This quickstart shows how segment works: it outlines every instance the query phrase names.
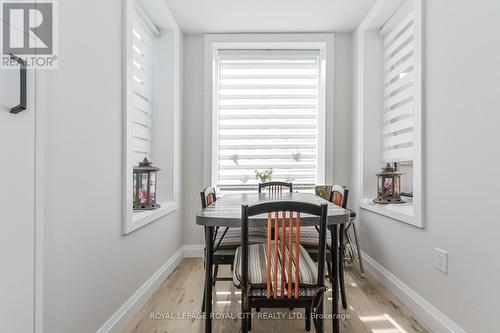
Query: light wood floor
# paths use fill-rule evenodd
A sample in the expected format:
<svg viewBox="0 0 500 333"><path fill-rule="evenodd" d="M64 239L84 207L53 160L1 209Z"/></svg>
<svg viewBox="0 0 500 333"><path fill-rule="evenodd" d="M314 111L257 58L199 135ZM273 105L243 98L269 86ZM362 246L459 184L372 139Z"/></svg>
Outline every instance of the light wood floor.
<svg viewBox="0 0 500 333"><path fill-rule="evenodd" d="M204 269L202 259L184 259L177 269L167 278L151 298L128 325L123 333L131 333L204 332L204 320L191 317L199 315L203 288ZM347 268L346 279L349 308L343 312L349 318L341 321L341 331L353 333L423 333L427 332L408 309L368 274L365 279L360 279L358 272L353 268ZM239 332L240 322L237 317L240 307L240 291L233 286L232 282L217 282L214 297L214 312L232 317L213 320L213 332ZM290 311L286 309L279 309L271 312L285 314L287 319L253 319L251 333L284 332L288 333L297 332L305 332L304 319L289 319L289 312L304 313L300 310ZM325 320L325 332L332 332L330 320ZM228 268L222 268L219 276L226 276L230 273ZM262 309L259 315L264 316L270 313L267 309ZM331 304L327 301L325 305L327 313L331 311ZM331 301L331 290L326 296ZM310 332L314 332L313 326Z"/></svg>

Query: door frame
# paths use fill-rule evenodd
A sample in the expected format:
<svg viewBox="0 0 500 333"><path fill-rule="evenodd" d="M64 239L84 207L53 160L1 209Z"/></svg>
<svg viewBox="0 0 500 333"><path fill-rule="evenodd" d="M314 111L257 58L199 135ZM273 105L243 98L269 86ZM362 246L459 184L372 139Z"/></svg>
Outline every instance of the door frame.
<svg viewBox="0 0 500 333"><path fill-rule="evenodd" d="M34 109L35 133L34 137L35 143L34 147L35 159L34 171L35 175L35 187L34 200L35 204L34 225L34 270L35 274L34 281L34 333L43 333L43 309L44 295L43 291L44 275L43 265L44 243L44 191L45 187L44 178L44 130L45 116L43 108L41 107L42 103L41 96L37 93L41 84L40 72L36 65L33 69L35 80L33 87L35 96Z"/></svg>

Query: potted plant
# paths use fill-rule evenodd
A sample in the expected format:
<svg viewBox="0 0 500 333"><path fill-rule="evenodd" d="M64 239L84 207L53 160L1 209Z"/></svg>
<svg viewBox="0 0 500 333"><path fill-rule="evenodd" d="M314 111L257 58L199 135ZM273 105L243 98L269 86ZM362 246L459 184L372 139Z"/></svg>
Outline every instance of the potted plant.
<svg viewBox="0 0 500 333"><path fill-rule="evenodd" d="M266 169L261 171L257 170L255 170L255 175L256 180L259 180L261 184L262 183L268 182L272 180L273 169L272 168L270 169Z"/></svg>

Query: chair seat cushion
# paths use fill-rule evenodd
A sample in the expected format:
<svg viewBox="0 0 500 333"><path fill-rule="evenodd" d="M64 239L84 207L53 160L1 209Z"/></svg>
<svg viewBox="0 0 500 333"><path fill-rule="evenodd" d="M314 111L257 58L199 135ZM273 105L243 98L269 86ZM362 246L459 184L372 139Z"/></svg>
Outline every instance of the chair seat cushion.
<svg viewBox="0 0 500 333"><path fill-rule="evenodd" d="M265 288L267 283L266 271L267 271L267 243L248 245L248 276L249 282L252 288ZM283 253L283 243L278 243L278 255L275 259L274 246L273 241L271 255L271 281L274 281L274 263L277 259L277 270L278 292L280 292L280 286L282 271L282 264L284 260L284 267L285 283L288 283L290 274L292 283L296 281L296 260L292 260L292 265L291 274L289 271L289 252L287 247ZM309 255L304 247L299 246L299 286L306 287L317 285L317 266ZM237 287L241 287L242 257L241 246L236 251L235 256L233 276L233 282Z"/></svg>
<svg viewBox="0 0 500 333"><path fill-rule="evenodd" d="M307 248L318 248L319 246L319 233L315 227L311 226L312 227L301 227L300 230L300 241L301 245ZM331 235L329 231L327 231L326 236L326 241L328 246L332 245L331 244ZM289 236L288 233L285 237L287 244L289 241ZM280 233L281 235L281 230Z"/></svg>
<svg viewBox="0 0 500 333"><path fill-rule="evenodd" d="M235 249L241 245L241 228L229 228L225 235L224 234L225 228L219 228L214 244L215 247L222 237L222 242L220 243L219 248L222 249L234 248ZM253 227L249 227L249 244L251 244L267 242L267 232L265 228Z"/></svg>

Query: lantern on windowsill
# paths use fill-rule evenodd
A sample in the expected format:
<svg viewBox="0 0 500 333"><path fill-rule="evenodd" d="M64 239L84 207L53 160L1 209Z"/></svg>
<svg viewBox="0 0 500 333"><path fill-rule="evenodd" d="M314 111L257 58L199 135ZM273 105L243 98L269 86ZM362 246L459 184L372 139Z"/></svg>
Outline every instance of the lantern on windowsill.
<svg viewBox="0 0 500 333"><path fill-rule="evenodd" d="M146 158L137 166L133 168L133 211L152 210L156 209L161 206L156 203L156 195L157 173L160 169L152 165L152 163Z"/></svg>
<svg viewBox="0 0 500 333"><path fill-rule="evenodd" d="M401 198L401 176L403 173L396 171L388 162L387 165L383 168L381 172L376 174L377 178L377 198L373 199L373 202L383 204L397 204L406 203Z"/></svg>

